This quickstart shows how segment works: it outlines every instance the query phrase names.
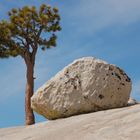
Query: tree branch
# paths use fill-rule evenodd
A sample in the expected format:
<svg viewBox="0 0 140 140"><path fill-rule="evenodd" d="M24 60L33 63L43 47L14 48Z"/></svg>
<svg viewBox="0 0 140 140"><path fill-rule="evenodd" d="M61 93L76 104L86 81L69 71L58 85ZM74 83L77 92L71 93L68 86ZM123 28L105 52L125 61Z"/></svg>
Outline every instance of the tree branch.
<svg viewBox="0 0 140 140"><path fill-rule="evenodd" d="M21 38L17 36L14 37L19 40L20 42L21 40L22 45L26 46L25 45L25 43L22 38Z"/></svg>
<svg viewBox="0 0 140 140"><path fill-rule="evenodd" d="M39 30L37 34L37 40L38 40L44 27L43 25L42 25Z"/></svg>
<svg viewBox="0 0 140 140"><path fill-rule="evenodd" d="M38 48L37 43L36 42L33 46L32 44L32 48L33 50L31 54L32 58L32 61L35 62L35 58Z"/></svg>

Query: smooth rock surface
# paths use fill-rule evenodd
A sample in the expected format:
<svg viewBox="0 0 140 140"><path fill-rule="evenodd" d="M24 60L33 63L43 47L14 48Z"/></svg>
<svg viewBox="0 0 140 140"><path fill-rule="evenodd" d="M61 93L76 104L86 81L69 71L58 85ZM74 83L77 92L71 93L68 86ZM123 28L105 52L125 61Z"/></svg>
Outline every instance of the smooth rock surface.
<svg viewBox="0 0 140 140"><path fill-rule="evenodd" d="M82 115L73 116L68 118L55 120L36 124L36 125L11 128L0 129L0 140L140 140L140 104L136 105L122 108L96 112Z"/></svg>
<svg viewBox="0 0 140 140"><path fill-rule="evenodd" d="M87 57L76 60L61 71L40 88L38 90L33 96L31 100L32 100L32 109L45 117L49 119L55 119L59 118L68 117L74 115L102 110L121 107L126 106L130 96L131 86L131 81L124 71L114 65L108 63L104 61L91 57Z"/></svg>

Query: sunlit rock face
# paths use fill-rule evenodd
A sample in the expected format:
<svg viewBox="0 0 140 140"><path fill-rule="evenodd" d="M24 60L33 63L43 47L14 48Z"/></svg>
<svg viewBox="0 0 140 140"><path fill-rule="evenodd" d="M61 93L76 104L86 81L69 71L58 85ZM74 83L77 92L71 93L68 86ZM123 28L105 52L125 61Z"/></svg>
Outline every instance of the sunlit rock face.
<svg viewBox="0 0 140 140"><path fill-rule="evenodd" d="M61 118L84 113L93 112L108 109L122 107L126 106L129 98L130 97L131 87L132 84L130 79L124 71L118 67L101 60L91 57L85 57L80 59L79 59L70 64L58 73L41 87L37 91L33 96L31 100L33 110L42 115L48 119L54 119Z"/></svg>

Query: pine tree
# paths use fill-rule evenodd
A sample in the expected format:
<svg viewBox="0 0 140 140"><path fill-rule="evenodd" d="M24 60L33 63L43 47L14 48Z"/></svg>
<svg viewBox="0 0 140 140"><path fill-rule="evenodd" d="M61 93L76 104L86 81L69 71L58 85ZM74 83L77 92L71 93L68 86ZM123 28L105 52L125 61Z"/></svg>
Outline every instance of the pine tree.
<svg viewBox="0 0 140 140"><path fill-rule="evenodd" d="M55 46L56 46L56 39L57 37L55 33L56 31L60 31L61 29L59 22L60 22L60 17L59 12L57 8L53 8L44 4L42 4L38 10L35 6L30 7L26 6L22 8L17 9L13 9L8 13L9 17L9 20L4 20L0 21L0 58L8 58L11 56L13 57L20 56L23 58L26 65L27 70L26 71L26 75L27 81L25 95L25 119L26 125L30 125L35 123L35 119L34 116L33 111L31 108L31 100L30 100L33 94L34 90L34 72L35 60L38 49L40 48L44 51L48 48Z"/></svg>

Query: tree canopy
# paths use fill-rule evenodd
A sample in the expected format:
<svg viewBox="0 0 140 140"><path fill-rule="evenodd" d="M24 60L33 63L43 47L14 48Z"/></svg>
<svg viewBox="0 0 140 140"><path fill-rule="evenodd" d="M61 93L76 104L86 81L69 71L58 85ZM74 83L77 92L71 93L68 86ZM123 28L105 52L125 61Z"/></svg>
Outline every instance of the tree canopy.
<svg viewBox="0 0 140 140"><path fill-rule="evenodd" d="M31 54L38 50L36 49L39 47L43 50L44 50L53 46L56 46L56 36L54 32L62 30L59 24L60 18L57 8L52 8L49 6L44 5L46 4L42 4L38 10L35 6L30 7L26 6L22 8L17 9L13 9L8 13L9 17L9 21L2 20L0 23L0 58L3 58L11 56L15 57L19 55L23 57L24 57L25 53L27 52Z"/></svg>

